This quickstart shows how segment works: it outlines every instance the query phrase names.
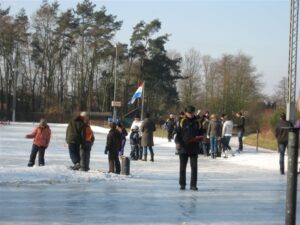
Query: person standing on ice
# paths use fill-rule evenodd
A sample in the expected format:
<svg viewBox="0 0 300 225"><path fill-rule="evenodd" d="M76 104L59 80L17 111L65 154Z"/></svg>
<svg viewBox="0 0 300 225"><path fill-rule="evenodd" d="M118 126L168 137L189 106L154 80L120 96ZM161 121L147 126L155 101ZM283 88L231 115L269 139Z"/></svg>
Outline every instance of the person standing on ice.
<svg viewBox="0 0 300 225"><path fill-rule="evenodd" d="M90 126L90 121L88 117L85 117L84 120L85 128L84 126L85 132L85 137L84 144L81 145L80 152L80 171L87 171L91 169L89 167L90 163L90 154L95 138L92 130Z"/></svg>
<svg viewBox="0 0 300 225"><path fill-rule="evenodd" d="M138 156L137 156L139 160L142 160L143 151L143 147L141 145L142 134L141 129L142 122L140 118L140 115L138 114L136 114L133 123L132 121L131 130L135 128L135 126L138 126L139 130L138 128L139 136L139 142L138 147L139 151L138 152Z"/></svg>
<svg viewBox="0 0 300 225"><path fill-rule="evenodd" d="M234 126L237 130L238 133L237 134L238 136L239 146L237 150L237 151L239 154L242 150L243 152L243 138L245 130L245 118L242 113L243 112L237 112L236 115L236 124L235 122Z"/></svg>
<svg viewBox="0 0 300 225"><path fill-rule="evenodd" d="M173 135L176 124L176 122L173 114L170 114L170 115L165 124L167 129L168 135L168 140L170 143L173 138Z"/></svg>
<svg viewBox="0 0 300 225"><path fill-rule="evenodd" d="M141 126L142 136L141 145L143 146L144 152L144 156L142 160L145 161L147 161L147 149L149 148L150 153L151 157L150 161L154 162L154 154L153 149L154 143L153 138L153 134L156 130L155 124L153 120L151 119L150 118L150 114L148 113L146 113L145 119L142 124Z"/></svg>
<svg viewBox="0 0 300 225"><path fill-rule="evenodd" d="M292 124L288 121L286 119L286 115L285 113L281 113L280 115L280 119L275 129L275 136L277 140L278 146L278 151L280 155L279 163L280 167L280 173L283 175L285 173L284 166L284 157L285 153L288 143L288 129L285 128L290 127L292 127Z"/></svg>
<svg viewBox="0 0 300 225"><path fill-rule="evenodd" d="M121 145L121 134L116 128L116 123L112 122L111 124L110 122L110 128L111 128L107 136L107 140L104 154L108 154L109 168L109 173L115 173L120 174L121 168L119 158L119 152Z"/></svg>
<svg viewBox="0 0 300 225"><path fill-rule="evenodd" d="M212 114L210 117L210 119L207 130L207 137L210 141L211 154L211 158L215 159L217 157L218 147L218 141L220 140L221 136L221 132L222 132L221 128L221 124L218 119L216 114Z"/></svg>
<svg viewBox="0 0 300 225"><path fill-rule="evenodd" d="M228 153L230 150L231 155L234 156L234 154L231 148L230 144L231 136L232 138L233 123L227 115L224 115L223 120L224 118L224 122L222 128L222 139L224 151L225 156L224 157L224 158L228 158Z"/></svg>
<svg viewBox="0 0 300 225"><path fill-rule="evenodd" d="M131 149L130 156L131 160L138 160L139 152L139 130L138 126L136 126L131 130L130 137L130 141Z"/></svg>
<svg viewBox="0 0 300 225"><path fill-rule="evenodd" d="M202 145L203 153L204 156L208 156L210 155L209 150L210 152L210 142L208 137L207 139L207 131L209 123L209 118L210 116L208 110L203 116L201 122L200 120L200 125L202 129L203 135Z"/></svg>
<svg viewBox="0 0 300 225"><path fill-rule="evenodd" d="M179 126L176 127L176 137L175 141L177 150L179 155L180 163L179 185L181 190L185 190L186 184L186 167L189 158L190 160L191 169L191 173L190 190L198 190L197 185L198 161L199 135L199 131L200 127L197 119L194 114L195 110L195 106L187 106L185 109L185 117L180 122Z"/></svg>
<svg viewBox="0 0 300 225"><path fill-rule="evenodd" d="M24 137L29 138L34 138L33 143L29 161L28 166L29 167L31 167L35 165L35 161L37 153L39 154L38 159L39 166L44 166L45 164L45 158L44 160L45 151L49 144L51 136L51 130L49 126L48 127L47 122L45 118L41 118L39 124L34 130L31 134L28 134Z"/></svg>
<svg viewBox="0 0 300 225"><path fill-rule="evenodd" d="M79 170L80 168L80 148L84 145L86 137L85 130L85 126L84 120L88 117L86 112L81 112L81 113L70 121L67 127L66 134L66 141L68 145L70 157L72 162L74 165L70 167L71 169L75 170Z"/></svg>

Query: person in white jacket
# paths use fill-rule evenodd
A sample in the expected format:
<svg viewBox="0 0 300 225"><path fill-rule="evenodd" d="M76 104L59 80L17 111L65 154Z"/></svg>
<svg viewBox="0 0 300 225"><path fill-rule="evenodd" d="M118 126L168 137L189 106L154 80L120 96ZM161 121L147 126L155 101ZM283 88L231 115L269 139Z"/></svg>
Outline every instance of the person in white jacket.
<svg viewBox="0 0 300 225"><path fill-rule="evenodd" d="M230 146L230 140L232 136L233 124L232 120L229 119L227 115L224 116L224 121L225 121L222 128L222 139L224 148L225 158L228 158L228 153L230 150L231 155L234 156L234 154Z"/></svg>

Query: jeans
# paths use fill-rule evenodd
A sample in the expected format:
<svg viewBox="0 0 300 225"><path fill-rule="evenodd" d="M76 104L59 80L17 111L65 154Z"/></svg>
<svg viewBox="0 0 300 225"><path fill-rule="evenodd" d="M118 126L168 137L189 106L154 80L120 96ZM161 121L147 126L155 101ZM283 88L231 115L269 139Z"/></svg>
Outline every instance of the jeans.
<svg viewBox="0 0 300 225"><path fill-rule="evenodd" d="M212 136L210 137L210 141L211 151L212 157L215 156L216 156L218 147L218 143L217 136Z"/></svg>
<svg viewBox="0 0 300 225"><path fill-rule="evenodd" d="M231 136L225 136L224 135L223 140L224 151L229 150L231 150L231 148L229 144L231 139Z"/></svg>
<svg viewBox="0 0 300 225"><path fill-rule="evenodd" d="M74 165L77 164L81 163L80 162L80 144L78 143L70 143L69 145L68 143L70 157Z"/></svg>
<svg viewBox="0 0 300 225"><path fill-rule="evenodd" d="M139 146L137 145L131 145L130 159L131 158L133 160L138 160L139 158Z"/></svg>
<svg viewBox="0 0 300 225"><path fill-rule="evenodd" d="M239 147L238 150L242 151L243 149L243 141L244 131L239 131L238 134Z"/></svg>
<svg viewBox="0 0 300 225"><path fill-rule="evenodd" d="M197 181L198 165L197 167L198 161L198 155L194 155L180 154L179 156L180 162L180 166L179 183L181 187L185 187L186 185L186 170L188 159L189 158L190 158L191 174L190 188L191 187L197 187Z"/></svg>
<svg viewBox="0 0 300 225"><path fill-rule="evenodd" d="M154 155L153 149L152 146L144 146L144 156L147 156L147 149L148 147L151 155L151 156Z"/></svg>
<svg viewBox="0 0 300 225"><path fill-rule="evenodd" d="M32 147L32 148L29 161L28 166L31 167L36 164L35 163L37 153L39 153L38 159L39 165L39 166L43 166L45 165L44 154L45 156L45 151L46 147L40 147L38 146L33 144Z"/></svg>
<svg viewBox="0 0 300 225"><path fill-rule="evenodd" d="M280 167L280 171L283 175L284 173L284 159L285 153L287 146L288 143L278 143L278 149L280 156L279 163Z"/></svg>

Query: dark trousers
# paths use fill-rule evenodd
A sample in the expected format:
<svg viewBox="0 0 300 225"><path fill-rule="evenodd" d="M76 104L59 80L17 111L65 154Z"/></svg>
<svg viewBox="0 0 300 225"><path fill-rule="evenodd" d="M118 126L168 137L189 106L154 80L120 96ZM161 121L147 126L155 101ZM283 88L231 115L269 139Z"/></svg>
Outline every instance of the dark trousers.
<svg viewBox="0 0 300 225"><path fill-rule="evenodd" d="M280 167L280 171L283 175L285 171L284 170L284 160L285 152L287 147L287 143L278 143L278 149L280 156L279 163Z"/></svg>
<svg viewBox="0 0 300 225"><path fill-rule="evenodd" d="M113 173L120 174L121 168L118 154L109 154L108 158L109 160L109 172Z"/></svg>
<svg viewBox="0 0 300 225"><path fill-rule="evenodd" d="M179 182L180 186L186 186L186 170L188 159L189 158L190 158L191 174L190 188L191 187L195 187L197 186L197 182L198 164L198 155L193 155L181 154L179 155L180 163L180 175Z"/></svg>
<svg viewBox="0 0 300 225"><path fill-rule="evenodd" d="M238 150L242 151L243 149L243 140L244 132L243 131L239 131L238 134L239 148Z"/></svg>
<svg viewBox="0 0 300 225"><path fill-rule="evenodd" d="M229 150L231 150L231 148L229 144L230 142L231 136L224 136L222 139L224 150L224 151Z"/></svg>
<svg viewBox="0 0 300 225"><path fill-rule="evenodd" d="M130 159L131 158L133 160L138 160L139 156L139 146L137 145L131 145Z"/></svg>
<svg viewBox="0 0 300 225"><path fill-rule="evenodd" d="M143 146L141 146L141 139L143 138L139 137L139 141L138 148L139 149L138 158L139 159L141 160L143 155Z"/></svg>
<svg viewBox="0 0 300 225"><path fill-rule="evenodd" d="M173 138L173 130L168 130L168 141L170 142Z"/></svg>
<svg viewBox="0 0 300 225"><path fill-rule="evenodd" d="M70 143L69 145L68 143L69 150L69 154L72 161L74 165L77 164L81 163L80 162L80 144L78 143Z"/></svg>
<svg viewBox="0 0 300 225"><path fill-rule="evenodd" d="M80 150L80 166L81 170L87 171L91 168L89 168L90 160L90 155L92 144L90 143L86 143Z"/></svg>
<svg viewBox="0 0 300 225"><path fill-rule="evenodd" d="M38 146L33 144L32 147L32 148L29 161L28 166L31 167L36 164L35 163L37 153L39 153L38 159L39 165L39 166L43 166L45 165L44 154L45 156L45 151L46 147L40 147Z"/></svg>
<svg viewBox="0 0 300 225"><path fill-rule="evenodd" d="M202 145L203 153L205 156L209 156L209 152L210 148L209 140L206 140L202 142Z"/></svg>

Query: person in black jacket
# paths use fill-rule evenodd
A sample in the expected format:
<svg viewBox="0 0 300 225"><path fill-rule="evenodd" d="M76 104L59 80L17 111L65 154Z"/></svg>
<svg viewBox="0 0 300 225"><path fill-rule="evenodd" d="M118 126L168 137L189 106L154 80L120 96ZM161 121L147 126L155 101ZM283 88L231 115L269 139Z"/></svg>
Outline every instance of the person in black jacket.
<svg viewBox="0 0 300 225"><path fill-rule="evenodd" d="M186 182L186 168L189 157L190 158L191 172L190 190L198 190L197 186L198 160L198 151L199 143L198 145L199 139L199 124L197 119L194 114L196 108L192 106L188 106L185 110L185 117L180 122L179 126L176 127L176 137L175 141L179 156L180 162L180 173L179 182L181 190L185 190Z"/></svg>
<svg viewBox="0 0 300 225"><path fill-rule="evenodd" d="M71 169L78 170L80 169L80 148L84 148L85 139L86 139L85 129L85 125L84 121L87 117L87 113L85 112L81 112L78 116L72 119L69 123L67 127L66 134L66 141L68 145L70 157L74 165L70 167Z"/></svg>
<svg viewBox="0 0 300 225"><path fill-rule="evenodd" d="M280 120L277 125L275 131L275 136L277 140L278 146L278 151L280 155L279 163L280 167L280 173L283 174L285 173L284 166L284 157L286 148L288 144L288 131L287 127L292 127L292 124L288 121L286 121L286 115L285 113L281 113L280 116Z"/></svg>
<svg viewBox="0 0 300 225"><path fill-rule="evenodd" d="M176 124L175 119L173 114L170 114L170 115L166 122L166 126L168 133L168 140L170 143L173 138L173 134L175 127Z"/></svg>
<svg viewBox="0 0 300 225"><path fill-rule="evenodd" d="M237 119L236 120L236 124L233 126L237 129L238 135L239 146L237 150L237 151L239 154L242 150L243 152L243 138L245 130L245 118L242 113L243 112L237 112L236 115Z"/></svg>
<svg viewBox="0 0 300 225"><path fill-rule="evenodd" d="M122 141L122 137L120 132L116 129L116 123L112 122L114 123L110 123L110 128L111 128L107 136L106 148L105 149L105 154L108 154L109 166L109 173L115 173L120 174L121 168L119 159L118 154L119 156L119 150L121 146Z"/></svg>

